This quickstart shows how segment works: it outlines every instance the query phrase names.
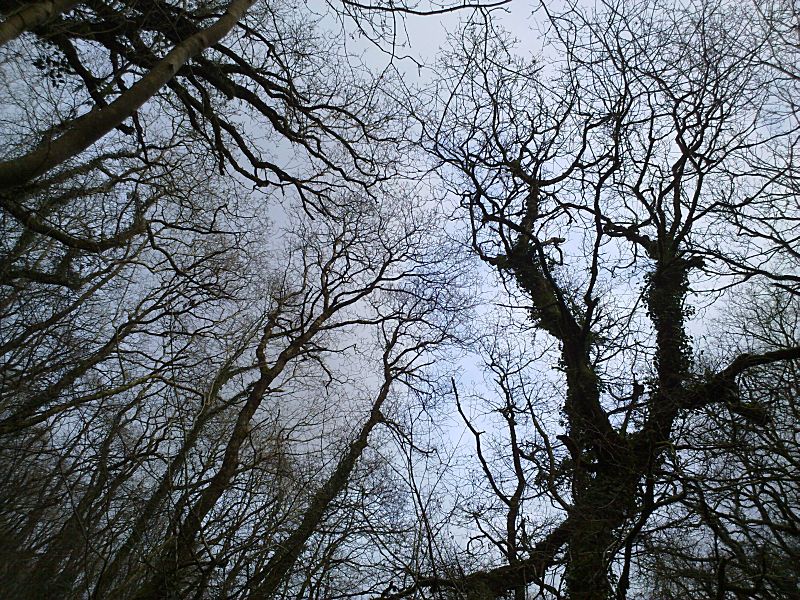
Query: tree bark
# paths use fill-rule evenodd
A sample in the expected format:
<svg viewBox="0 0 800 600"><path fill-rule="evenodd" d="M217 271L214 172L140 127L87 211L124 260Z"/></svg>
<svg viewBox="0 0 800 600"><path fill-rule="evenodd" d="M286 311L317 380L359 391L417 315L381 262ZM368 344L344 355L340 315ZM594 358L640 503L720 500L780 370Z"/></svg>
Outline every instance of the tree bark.
<svg viewBox="0 0 800 600"><path fill-rule="evenodd" d="M78 3L78 0L47 0L43 2L27 4L12 12L7 17L0 25L0 46L4 45L17 37L21 34L47 22L54 17L69 10Z"/></svg>
<svg viewBox="0 0 800 600"><path fill-rule="evenodd" d="M382 419L381 408L389 393L391 386L391 375L387 373L386 378L373 405L369 418L362 427L357 438L351 443L345 455L341 458L329 479L314 496L299 525L285 541L281 543L263 570L255 575L250 598L254 600L273 598L279 587L298 559L307 541L316 530L332 500L344 489L357 462L367 445L368 438L372 430Z"/></svg>
<svg viewBox="0 0 800 600"><path fill-rule="evenodd" d="M256 0L233 0L223 15L213 24L179 43L145 75L138 82L107 106L97 107L69 124L67 131L57 139L44 141L39 147L24 155L8 161L0 162L0 192L18 187L79 154L135 113L144 103L155 95L187 62L218 42L230 32Z"/></svg>

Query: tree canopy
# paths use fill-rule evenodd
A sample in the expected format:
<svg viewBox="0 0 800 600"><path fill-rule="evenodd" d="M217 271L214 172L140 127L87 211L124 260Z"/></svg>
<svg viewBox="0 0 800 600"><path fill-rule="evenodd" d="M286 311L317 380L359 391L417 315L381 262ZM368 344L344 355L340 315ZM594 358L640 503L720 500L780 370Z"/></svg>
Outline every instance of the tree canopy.
<svg viewBox="0 0 800 600"><path fill-rule="evenodd" d="M453 599L796 598L800 593L800 106L800 12L792 0L622 0L510 3L103 0L0 1L0 477L0 592L7 598L174 598ZM448 34L438 52L413 35L420 22L446 23Z"/></svg>

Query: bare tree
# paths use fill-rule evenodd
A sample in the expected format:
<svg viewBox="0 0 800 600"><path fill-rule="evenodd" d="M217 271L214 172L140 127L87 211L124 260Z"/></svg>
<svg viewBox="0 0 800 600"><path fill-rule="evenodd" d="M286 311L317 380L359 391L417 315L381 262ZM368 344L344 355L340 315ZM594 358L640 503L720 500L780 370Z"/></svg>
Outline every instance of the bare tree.
<svg viewBox="0 0 800 600"><path fill-rule="evenodd" d="M309 7L258 1L172 3L159 0L20 3L0 0L0 140L0 464L0 587L13 598L457 598L794 597L797 593L797 342L798 254L797 150L798 44L796 7L783 0L738 7L722 0L605 2L594 9L538 7L548 59L521 58L488 5L342 2ZM441 64L431 89L404 101L410 117L398 109L398 36L405 16L438 14L474 8ZM468 245L499 286L506 317L473 319L468 283L487 272L466 261L449 238L464 223ZM446 349L456 344L481 358L486 385L473 387ZM356 34L386 56L387 69L371 73L342 40ZM445 227L425 194L433 170L456 207ZM414 164L421 150L434 165Z"/></svg>
<svg viewBox="0 0 800 600"><path fill-rule="evenodd" d="M401 210L386 181L400 167L405 133L377 88L381 80L355 63L318 14L250 0L231 4L107 3L1 3L4 143L0 168L0 300L3 367L0 400L1 459L9 474L2 484L3 591L14 597L259 597L298 586L299 571L329 578L332 558L389 526L330 528L338 533L325 536L327 524L367 511L371 472L361 459L387 408L428 364L430 351L452 338L457 266L430 241L435 229L421 207ZM414 7L350 6L332 13L363 21L363 27ZM244 178L265 192L258 200L240 184ZM316 561L297 566L310 545L316 548ZM298 218L294 199L317 218ZM365 578L365 589L380 585L385 575ZM276 226L267 217L284 196Z"/></svg>
<svg viewBox="0 0 800 600"><path fill-rule="evenodd" d="M708 415L723 412L756 428L770 428L769 394L751 394L749 383L760 369L789 369L800 356L796 338L775 339L752 350L733 347L712 366L705 363L690 335L699 329L691 304L710 310L725 289L731 295L748 279L760 275L796 294L797 271L793 248L797 233L796 166L798 135L794 71L797 45L776 15L795 15L779 2L761 11L719 3L605 2L596 11L569 5L562 13L542 5L552 64L519 58L508 35L497 30L485 15L468 23L444 57L437 94L439 111L412 107L418 116L426 113L427 149L469 219L472 248L507 285L513 302L528 311L531 349L511 363L489 359L501 398L491 403L505 433L490 449L488 435L465 414L488 497L494 497L502 513L476 513L476 524L498 561L462 575L420 574L415 584L399 595L446 588L479 595L524 597L527 592L573 598L623 598L646 569L637 559L650 526L666 508L685 500L676 473L666 466L672 456L693 450L696 429L710 426ZM548 360L560 374L548 397L533 390L549 385L546 378L532 384L524 370ZM537 497L563 515L554 525L518 507L525 497ZM710 506L697 501L689 510L697 516ZM693 498L699 498L706 484L698 477ZM520 543L533 522L538 536ZM726 473L733 487L743 474Z"/></svg>
<svg viewBox="0 0 800 600"><path fill-rule="evenodd" d="M678 434L675 454L664 466L672 472L680 499L650 525L646 534L642 560L646 561L660 594L667 598L694 595L711 597L742 596L757 598L792 597L797 592L798 522L798 517L796 363L781 363L753 370L741 379L741 389L751 405L767 410L770 418L767 426L736 415L704 410L692 428ZM730 314L723 317L715 340L721 349L757 353L767 347L790 344L798 339L797 296L782 291L755 288ZM705 354L707 363L717 362L721 353L710 346Z"/></svg>
<svg viewBox="0 0 800 600"><path fill-rule="evenodd" d="M93 594L98 597L161 597L202 595L223 588L228 596L270 596L293 575L296 561L330 514L331 503L343 493L392 395L426 363L428 350L451 338L454 326L443 311L453 291L433 283L445 275L449 264L425 249L426 228L382 211L369 201L325 222L318 218L283 238L289 246L277 270L257 261L249 274L227 265L223 277L252 281L221 304L202 304L191 312L191 294L171 279L146 294L135 313L120 316L131 333L114 336L112 351L96 350L68 383L57 381L58 390L13 409L21 393L9 388L5 462L22 477L23 465L41 462L44 474L23 476L17 487L29 491L8 503L2 519L15 569L6 573L5 587L17 596ZM333 463L319 455L315 468L311 449L303 450L309 439L319 439L319 452L342 456ZM351 439L352 422L333 417L324 402L332 402L338 411L352 411L358 427ZM351 373L375 366L375 381ZM260 568L237 573L233 566L244 561ZM247 541L231 549L224 546L241 534ZM375 394L366 409L360 404L364 394ZM257 304L243 310L247 292ZM289 457L296 453L303 458L303 468ZM334 430L340 438L326 439Z"/></svg>

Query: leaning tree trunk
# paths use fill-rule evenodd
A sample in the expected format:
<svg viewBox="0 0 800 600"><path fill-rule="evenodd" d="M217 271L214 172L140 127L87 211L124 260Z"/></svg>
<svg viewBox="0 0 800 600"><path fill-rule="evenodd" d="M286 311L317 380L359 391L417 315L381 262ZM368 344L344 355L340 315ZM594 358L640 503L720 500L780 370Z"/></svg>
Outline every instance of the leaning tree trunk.
<svg viewBox="0 0 800 600"><path fill-rule="evenodd" d="M78 3L78 0L46 0L41 2L22 5L18 8L6 11L6 7L0 4L0 9L4 12L8 12L6 19L0 23L0 47L19 36L25 31L29 31L40 25L69 10Z"/></svg>
<svg viewBox="0 0 800 600"><path fill-rule="evenodd" d="M133 86L108 105L98 107L68 124L66 133L53 140L46 140L35 149L24 155L8 161L0 162L0 191L12 189L25 184L34 178L63 163L85 150L132 115L174 77L187 62L224 38L243 17L246 11L254 4L256 0L233 0L223 15L210 26L190 36L178 44Z"/></svg>

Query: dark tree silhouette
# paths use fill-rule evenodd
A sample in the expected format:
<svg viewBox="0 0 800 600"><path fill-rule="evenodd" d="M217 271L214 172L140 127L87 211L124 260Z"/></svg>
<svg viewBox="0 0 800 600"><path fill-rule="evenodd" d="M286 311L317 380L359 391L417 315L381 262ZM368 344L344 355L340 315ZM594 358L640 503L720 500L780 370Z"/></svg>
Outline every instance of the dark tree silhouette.
<svg viewBox="0 0 800 600"><path fill-rule="evenodd" d="M757 9L714 2L673 3L649 2L606 2L596 9L569 6L562 12L544 2L549 63L518 58L509 37L487 20L476 19L463 29L445 56L435 92L440 111L415 108L428 134L424 144L469 219L472 248L498 275L529 316L532 348L515 356L497 350L487 362L500 396L488 403L506 432L492 437L458 406L473 436L486 491L498 513L476 509L477 533L505 564L460 575L422 577L408 590L452 588L468 595L564 595L572 599L622 598L648 573L643 548L654 550L661 572L687 578L673 598L700 589L681 567L687 560L698 574L704 569L721 597L728 593L795 595L797 586L770 566L795 552L791 543L777 554L758 545L746 531L748 515L779 514L766 486L741 488L760 468L742 461L744 456L766 456L766 448L752 455L750 436L770 436L779 455L788 414L772 402L767 381L757 393L759 373L795 373L800 351L795 323L784 337L761 338L746 348L730 345L716 348L714 364L707 363L701 341L692 339L694 304L705 308L721 297L736 297L754 280L774 282L796 311L798 212L795 159L799 130L796 111L798 39L790 30L798 16L788 2ZM703 523L702 541L714 545L714 556L658 553L652 526L660 539L681 535L681 521L666 518L673 509ZM525 372L534 362L551 360L560 380L547 398ZM558 507L562 519L549 525L535 514L545 506ZM713 432L717 454L704 447L702 431ZM707 466L708 478L695 466L682 471L690 456ZM795 486L796 478L781 466L783 485ZM532 540L524 528L539 521L540 535ZM765 530L781 529L767 518Z"/></svg>
<svg viewBox="0 0 800 600"><path fill-rule="evenodd" d="M522 56L496 19L505 3L92 0L0 1L0 596L12 598L315 598L428 599L797 598L800 548L798 409L800 267L798 10L791 0L739 4L718 0L538 4L534 13L544 50L535 60ZM465 10L465 17L424 88L402 81L404 20ZM473 313L477 278L500 300ZM481 359L486 386L461 369L467 356ZM385 59L374 72L358 52L364 44Z"/></svg>

